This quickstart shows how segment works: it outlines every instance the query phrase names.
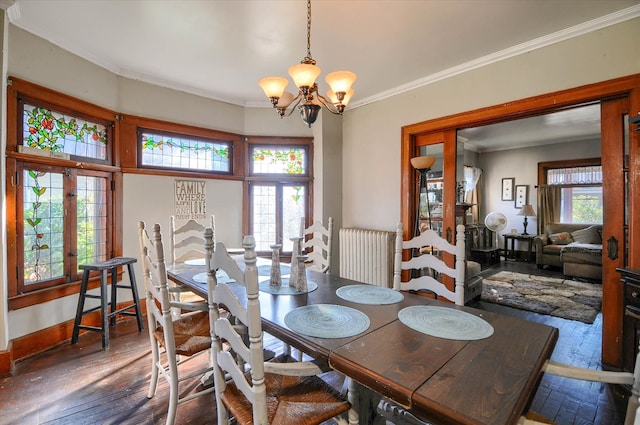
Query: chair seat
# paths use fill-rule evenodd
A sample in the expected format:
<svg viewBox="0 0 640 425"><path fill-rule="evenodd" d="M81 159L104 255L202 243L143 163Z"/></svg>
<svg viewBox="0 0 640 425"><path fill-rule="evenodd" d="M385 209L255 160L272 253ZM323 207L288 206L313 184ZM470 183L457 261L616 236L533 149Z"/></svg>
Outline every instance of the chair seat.
<svg viewBox="0 0 640 425"><path fill-rule="evenodd" d="M269 425L308 425L321 423L347 411L350 407L349 403L341 399L339 392L317 376L289 376L266 373L265 377L268 421ZM253 424L252 404L237 388L234 383L230 382L221 397L223 402L239 425Z"/></svg>
<svg viewBox="0 0 640 425"><path fill-rule="evenodd" d="M192 313L184 314L177 320L173 321L174 334L176 349L176 354L181 355L190 356L204 350L209 349L211 345L210 330L208 312L202 311ZM161 346L165 347L163 328L160 325L153 333L155 339L159 342Z"/></svg>

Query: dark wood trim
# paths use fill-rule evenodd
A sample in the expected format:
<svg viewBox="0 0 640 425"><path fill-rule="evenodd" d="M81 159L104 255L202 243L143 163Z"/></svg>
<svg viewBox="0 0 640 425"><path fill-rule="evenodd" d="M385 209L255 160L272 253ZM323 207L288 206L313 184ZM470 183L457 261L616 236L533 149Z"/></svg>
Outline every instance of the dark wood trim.
<svg viewBox="0 0 640 425"><path fill-rule="evenodd" d="M554 112L584 104L616 99L629 98L628 112L631 117L640 113L640 73L606 81L513 101L403 126L401 136L401 218L405 226L405 237L407 227L411 223L413 199L415 195L413 170L410 165L409 159L415 152L417 138L422 135L440 131L456 131L460 129L492 124ZM629 267L640 267L640 209L640 133L629 128L630 140L629 146L630 164L628 176L629 186ZM603 327L602 347L608 347L603 353L602 361L609 365L618 367L621 350L620 342L622 306L603 303L603 315L614 320L611 326ZM616 292L622 291L622 286L618 285L609 299L618 299ZM455 177L449 185L445 179L445 187L455 186ZM608 287L612 284L602 283ZM603 134L608 130L603 128Z"/></svg>
<svg viewBox="0 0 640 425"><path fill-rule="evenodd" d="M615 269L625 267L624 251L625 243L624 209L625 201L624 150L624 136L623 117L628 111L628 99L604 100L601 105L601 133L603 185L603 243L602 276L603 294L602 299L603 325L602 362L622 368L623 361L622 343L612 344L605 341L605 334L610 341L622 341L624 314L624 288L620 281L620 275ZM606 255L610 237L618 240L619 252L618 258L613 259Z"/></svg>

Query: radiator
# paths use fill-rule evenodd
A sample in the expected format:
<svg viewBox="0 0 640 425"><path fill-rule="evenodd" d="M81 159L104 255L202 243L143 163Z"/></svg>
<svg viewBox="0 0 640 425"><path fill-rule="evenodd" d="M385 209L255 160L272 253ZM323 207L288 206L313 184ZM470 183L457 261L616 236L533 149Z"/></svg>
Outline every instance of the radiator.
<svg viewBox="0 0 640 425"><path fill-rule="evenodd" d="M340 277L354 280L364 283L391 288L393 284L394 254L395 232L350 228L342 228L339 232L340 254Z"/></svg>

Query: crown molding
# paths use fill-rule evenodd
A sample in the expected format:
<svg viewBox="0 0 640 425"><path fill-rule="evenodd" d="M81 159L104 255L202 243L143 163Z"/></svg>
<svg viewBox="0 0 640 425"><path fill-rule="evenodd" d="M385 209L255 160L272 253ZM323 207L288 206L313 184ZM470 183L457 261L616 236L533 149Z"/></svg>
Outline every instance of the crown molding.
<svg viewBox="0 0 640 425"><path fill-rule="evenodd" d="M366 98L350 102L348 109L352 109L372 103L418 88L479 68L519 55L577 37L582 35L640 17L640 5L636 5L608 15L529 41L479 58L425 77Z"/></svg>

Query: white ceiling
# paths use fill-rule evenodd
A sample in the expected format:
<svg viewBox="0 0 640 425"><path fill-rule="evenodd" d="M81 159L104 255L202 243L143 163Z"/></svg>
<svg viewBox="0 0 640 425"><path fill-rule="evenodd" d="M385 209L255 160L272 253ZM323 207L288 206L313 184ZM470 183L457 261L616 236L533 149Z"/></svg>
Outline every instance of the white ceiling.
<svg viewBox="0 0 640 425"><path fill-rule="evenodd" d="M302 0L18 0L7 10L11 23L119 75L243 106L269 106L256 81L267 75L285 75L289 66L299 62L306 54L306 2ZM580 34L640 16L640 0L313 0L312 5L311 54L325 75L333 70L346 69L358 74L352 108L476 67ZM12 4L12 0L0 0L0 6ZM327 88L322 79L320 89L323 93Z"/></svg>

